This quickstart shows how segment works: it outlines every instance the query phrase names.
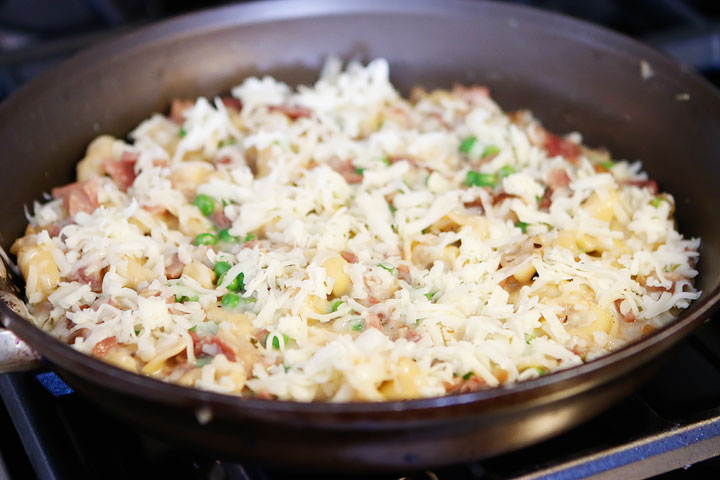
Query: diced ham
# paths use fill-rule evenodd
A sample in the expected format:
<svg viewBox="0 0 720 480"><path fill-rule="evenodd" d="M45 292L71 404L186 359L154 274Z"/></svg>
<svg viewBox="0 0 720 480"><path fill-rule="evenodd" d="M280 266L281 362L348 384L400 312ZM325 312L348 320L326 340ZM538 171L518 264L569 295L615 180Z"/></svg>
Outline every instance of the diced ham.
<svg viewBox="0 0 720 480"><path fill-rule="evenodd" d="M409 284L412 283L412 280L409 267L405 264L401 264L397 266L398 278L404 281Z"/></svg>
<svg viewBox="0 0 720 480"><path fill-rule="evenodd" d="M636 318L632 311L630 309L627 313L623 314L620 306L622 302L622 299L616 299L614 303L615 306L618 313L623 320L627 323L633 323L637 319Z"/></svg>
<svg viewBox="0 0 720 480"><path fill-rule="evenodd" d="M87 271L88 267L84 266L67 276L68 281L74 281L90 285L93 292L102 292L102 283L105 272L103 269L90 272Z"/></svg>
<svg viewBox="0 0 720 480"><path fill-rule="evenodd" d="M103 167L120 189L126 191L133 183L136 177L135 169L134 168L138 158L137 152L124 152L119 161L111 160L107 160L103 163Z"/></svg>
<svg viewBox="0 0 720 480"><path fill-rule="evenodd" d="M222 96L221 99L225 107L231 110L234 110L238 112L242 110L243 105L242 100L231 96Z"/></svg>
<svg viewBox="0 0 720 480"><path fill-rule="evenodd" d="M564 168L556 168L549 173L547 182L551 189L556 190L562 188L568 187L570 180L569 176Z"/></svg>
<svg viewBox="0 0 720 480"><path fill-rule="evenodd" d="M268 109L271 112L278 112L283 114L287 116L290 120L295 120L299 118L309 118L312 114L312 110L306 107L297 105L280 105L278 106L269 106Z"/></svg>
<svg viewBox="0 0 720 480"><path fill-rule="evenodd" d="M181 125L185 122L184 112L194 106L195 102L189 99L174 99L171 104L171 107L169 115L170 120L180 125Z"/></svg>
<svg viewBox="0 0 720 480"><path fill-rule="evenodd" d="M118 347L118 343L115 336L111 336L100 341L93 347L92 352L92 356L98 358L102 358L109 352L114 349Z"/></svg>
<svg viewBox="0 0 720 480"><path fill-rule="evenodd" d="M213 222L219 231L231 227L232 223L228 217L224 213L222 210L217 210L212 213L210 217Z"/></svg>
<svg viewBox="0 0 720 480"><path fill-rule="evenodd" d="M341 251L340 254L348 263L356 263L358 262L358 258L354 253L347 251Z"/></svg>
<svg viewBox="0 0 720 480"><path fill-rule="evenodd" d="M457 85L453 87L452 93L455 95L472 104L486 100L490 94L488 87L478 85L466 86Z"/></svg>
<svg viewBox="0 0 720 480"><path fill-rule="evenodd" d="M418 167L420 166L417 161L417 160L409 156L403 155L399 156L389 156L388 158L390 163L392 164L396 163L400 161L406 161L411 165L414 167Z"/></svg>
<svg viewBox="0 0 720 480"><path fill-rule="evenodd" d="M73 219L78 213L83 212L90 214L99 207L97 195L98 191L98 185L96 179L92 179L84 182L77 182L66 185L62 187L54 188L51 192L54 198L63 200L63 204L69 215Z"/></svg>
<svg viewBox="0 0 720 480"><path fill-rule="evenodd" d="M476 375L472 375L469 379L457 378L452 384L446 385L446 392L449 394L461 394L476 391L487 387L487 383L482 379Z"/></svg>
<svg viewBox="0 0 720 480"><path fill-rule="evenodd" d="M629 180L623 183L630 186L635 186L639 188L646 188L654 195L658 193L658 183L654 180Z"/></svg>
<svg viewBox="0 0 720 480"><path fill-rule="evenodd" d="M506 192L499 192L492 195L492 202L493 206L501 203L505 201L506 200L513 198L517 198L517 196L513 194L510 194Z"/></svg>
<svg viewBox="0 0 720 480"><path fill-rule="evenodd" d="M481 215L485 213L484 207L482 202L480 198L476 198L476 199L470 202L465 202L464 205L465 208L477 208L481 211L479 212Z"/></svg>
<svg viewBox="0 0 720 480"><path fill-rule="evenodd" d="M215 345L219 348L229 361L235 361L236 357L235 351L225 342L216 335L210 335L200 336L194 332L189 332L194 344L194 352L196 356L200 356L203 353L201 348L205 345Z"/></svg>
<svg viewBox="0 0 720 480"><path fill-rule="evenodd" d="M552 203L552 197L553 191L551 188L547 188L544 193L544 194L539 203L538 207L540 210L544 210L547 211L551 205Z"/></svg>
<svg viewBox="0 0 720 480"><path fill-rule="evenodd" d="M361 183L363 179L363 175L357 172L351 161L352 160L344 160L334 159L327 163L331 168L341 175L348 183L352 184Z"/></svg>
<svg viewBox="0 0 720 480"><path fill-rule="evenodd" d="M579 145L567 139L555 135L546 131L545 130L542 146L546 151L548 155L552 157L557 156L561 156L565 158L573 164L577 163L577 161L581 153L581 149Z"/></svg>
<svg viewBox="0 0 720 480"><path fill-rule="evenodd" d="M175 254L170 257L169 263L166 263L165 268L165 274L168 279L176 279L180 277L184 268L184 264L180 260L178 254Z"/></svg>
<svg viewBox="0 0 720 480"><path fill-rule="evenodd" d="M163 206L159 205L144 205L141 207L144 211L145 210L154 215L161 215L167 212L167 208Z"/></svg>

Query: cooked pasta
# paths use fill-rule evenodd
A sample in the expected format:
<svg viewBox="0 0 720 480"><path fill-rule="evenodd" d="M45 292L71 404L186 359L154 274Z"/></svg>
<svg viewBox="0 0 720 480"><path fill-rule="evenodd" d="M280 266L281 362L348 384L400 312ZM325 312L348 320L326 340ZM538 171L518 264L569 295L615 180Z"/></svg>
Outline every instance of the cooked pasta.
<svg viewBox="0 0 720 480"><path fill-rule="evenodd" d="M528 111L504 113L481 86L430 91L415 89L409 99L402 98L390 83L387 61L342 65L331 58L314 86L292 88L270 77L246 79L226 97L174 101L169 115L156 114L136 127L125 141L104 135L92 142L77 167L77 182L52 190L52 200L35 204L25 235L12 248L26 281L27 305L34 323L79 350L127 370L182 385L231 394L302 401L376 401L438 396L512 384L589 361L663 326L701 294L692 287L700 240L685 238L675 229L673 196L660 192L638 163L612 159L608 152L583 147L579 133L559 137L545 130Z"/></svg>

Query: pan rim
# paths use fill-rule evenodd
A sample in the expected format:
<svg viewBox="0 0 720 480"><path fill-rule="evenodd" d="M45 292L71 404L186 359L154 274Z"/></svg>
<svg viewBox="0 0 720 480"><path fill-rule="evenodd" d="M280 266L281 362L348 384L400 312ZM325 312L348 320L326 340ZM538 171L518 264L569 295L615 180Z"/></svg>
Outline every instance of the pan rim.
<svg viewBox="0 0 720 480"><path fill-rule="evenodd" d="M186 35L190 36L263 23L358 14L396 13L406 15L440 14L450 16L488 12L519 19L540 28L539 22L563 26L556 33L593 46L633 59L635 51L651 63L656 72L683 70L694 85L716 101L720 101L720 95L709 83L674 60L646 45L601 27L556 13L551 13L520 5L454 0L440 3L429 0L421 0L410 3L401 1L365 0L361 2L278 0L270 4L257 2L223 7L188 14L125 33L79 53L26 85L0 106L0 123L16 102L22 102L36 90L57 76L72 72L77 75L78 66L85 66L110 53L126 53L153 37L148 49ZM589 362L538 378L501 387L456 395L397 401L332 403L328 402L306 402L247 398L176 385L122 370L76 350L44 332L0 302L3 323L29 344L43 346L43 355L61 368L84 377L94 378L92 382L110 390L127 390L136 395L168 403L187 403L235 409L245 409L277 412L338 414L342 413L376 414L485 403L496 400L520 397L528 392L551 391L554 385L573 378L586 377L601 369L648 351L652 346L663 344L661 350L652 353L643 363L650 361L686 336L696 326L717 309L720 298L720 286L716 286L669 325L642 339ZM589 40L600 38L606 43L600 44ZM193 27L202 19L203 29ZM593 33L586 36L576 34L583 31Z"/></svg>

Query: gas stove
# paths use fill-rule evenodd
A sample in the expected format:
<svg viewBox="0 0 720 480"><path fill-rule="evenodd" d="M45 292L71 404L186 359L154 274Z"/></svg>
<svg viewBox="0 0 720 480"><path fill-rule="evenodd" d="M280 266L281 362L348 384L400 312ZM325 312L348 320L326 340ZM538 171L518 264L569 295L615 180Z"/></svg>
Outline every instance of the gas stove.
<svg viewBox="0 0 720 480"><path fill-rule="evenodd" d="M564 434L522 450L478 462L422 471L385 473L376 475L343 473L307 474L270 469L248 463L236 463L179 448L135 430L102 412L68 387L49 369L0 376L0 478L27 479L142 478L274 480L304 478L361 478L429 480L575 479L720 478L720 321L709 321L683 344L663 370L637 393L592 420ZM53 0L7 0L0 3L0 101L25 82L80 49L125 30L198 8L197 2L161 0L139 1L87 0L64 0L61 7ZM720 86L720 5L710 1L655 0L574 2L570 0L529 0L512 2L553 10L600 24L648 42L703 73L709 79ZM203 8L227 2L203 2Z"/></svg>

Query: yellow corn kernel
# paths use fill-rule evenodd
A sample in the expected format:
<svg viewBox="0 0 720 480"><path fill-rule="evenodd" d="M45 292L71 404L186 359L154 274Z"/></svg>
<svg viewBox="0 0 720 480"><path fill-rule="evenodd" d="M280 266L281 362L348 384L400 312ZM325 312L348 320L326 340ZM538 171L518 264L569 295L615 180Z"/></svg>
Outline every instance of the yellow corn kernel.
<svg viewBox="0 0 720 480"><path fill-rule="evenodd" d="M86 151L86 156L76 165L77 181L86 181L94 177L102 176L104 173L103 163L104 161L113 159L113 147L116 140L114 137L107 135L101 135L91 142Z"/></svg>
<svg viewBox="0 0 720 480"><path fill-rule="evenodd" d="M103 360L118 367L132 372L137 373L138 369L138 364L135 358L132 356L128 350L122 347L118 347L112 349L104 355Z"/></svg>
<svg viewBox="0 0 720 480"><path fill-rule="evenodd" d="M379 391L387 400L399 400L403 399L416 398L420 396L417 381L421 374L419 367L411 360L406 358L401 358L393 367L393 379L385 382L380 386Z"/></svg>
<svg viewBox="0 0 720 480"><path fill-rule="evenodd" d="M536 272L535 266L531 262L527 262L522 268L515 272L513 276L518 282L523 283L530 281Z"/></svg>
<svg viewBox="0 0 720 480"><path fill-rule="evenodd" d="M339 297L348 293L351 287L351 281L349 276L345 271L343 267L349 263L339 255L326 259L321 266L325 268L328 277L334 280L331 294L335 297Z"/></svg>
<svg viewBox="0 0 720 480"><path fill-rule="evenodd" d="M126 257L117 265L117 272L120 276L124 277L126 282L125 285L133 289L137 289L142 282L150 282L158 276L153 271L146 267L135 257Z"/></svg>
<svg viewBox="0 0 720 480"><path fill-rule="evenodd" d="M49 247L42 245L32 245L20 248L17 255L18 261L18 265L26 281L26 292L28 297L32 303L37 303L47 298L50 293L57 285L60 280L60 273L57 265Z"/></svg>
<svg viewBox="0 0 720 480"><path fill-rule="evenodd" d="M205 265L199 262L193 262L183 267L183 274L197 281L200 285L202 287L206 289L213 289L215 286L216 275L214 271Z"/></svg>
<svg viewBox="0 0 720 480"><path fill-rule="evenodd" d="M604 196L600 196L596 191L583 203L583 207L589 211L595 218L609 223L614 218L614 211L613 206L617 201L618 195L616 190L609 190Z"/></svg>

